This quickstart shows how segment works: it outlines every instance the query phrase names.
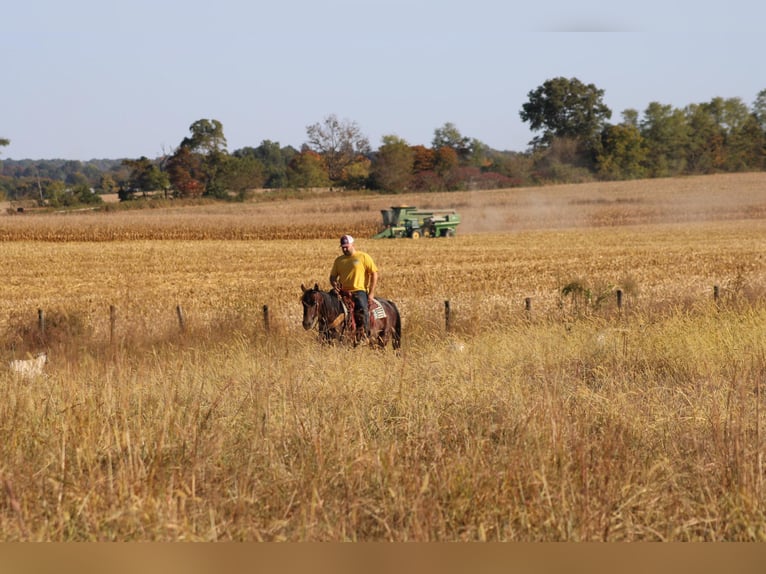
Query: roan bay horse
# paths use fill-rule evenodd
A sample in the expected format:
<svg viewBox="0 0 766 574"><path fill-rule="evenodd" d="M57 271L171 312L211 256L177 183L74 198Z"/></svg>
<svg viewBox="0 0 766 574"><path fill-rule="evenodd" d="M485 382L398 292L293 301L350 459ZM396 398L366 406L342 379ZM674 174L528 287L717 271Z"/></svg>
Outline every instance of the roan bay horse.
<svg viewBox="0 0 766 574"><path fill-rule="evenodd" d="M322 291L316 283L312 288L306 288L302 283L301 288L303 292L301 299L303 310L303 326L307 331L317 326L322 342L351 342L355 346L359 344L363 337L363 329L360 324L357 329L357 324L362 322L355 319L350 298L347 294L334 290ZM376 304L370 310L370 346L384 348L390 340L393 349L398 350L401 346L401 317L395 304L388 299L375 298Z"/></svg>

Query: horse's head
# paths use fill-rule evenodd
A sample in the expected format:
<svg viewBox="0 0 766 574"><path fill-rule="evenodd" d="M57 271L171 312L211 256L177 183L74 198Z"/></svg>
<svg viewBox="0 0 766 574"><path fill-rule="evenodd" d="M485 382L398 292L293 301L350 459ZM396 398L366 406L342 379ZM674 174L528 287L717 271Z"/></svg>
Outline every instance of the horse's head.
<svg viewBox="0 0 766 574"><path fill-rule="evenodd" d="M309 330L316 326L319 316L320 307L322 300L322 295L317 283L313 288L307 288L301 283L302 295L301 300L303 308L303 319L302 324L305 330Z"/></svg>

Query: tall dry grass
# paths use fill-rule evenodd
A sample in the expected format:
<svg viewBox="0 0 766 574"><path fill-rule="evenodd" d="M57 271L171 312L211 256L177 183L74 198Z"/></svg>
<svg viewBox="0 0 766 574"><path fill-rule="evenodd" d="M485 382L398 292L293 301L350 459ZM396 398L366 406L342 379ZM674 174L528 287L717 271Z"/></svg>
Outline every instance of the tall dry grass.
<svg viewBox="0 0 766 574"><path fill-rule="evenodd" d="M655 223L628 226L556 227L500 233L465 233L450 241L358 241L381 265L380 294L396 301L404 317L403 353L325 347L300 327L300 283L326 282L338 239L47 241L16 239L4 243L0 258L7 277L0 299L3 361L47 349L50 359L45 377L29 381L1 371L0 533L5 541L155 540L492 540L515 541L764 540L763 395L766 372L765 224L750 211L734 221ZM450 333L445 330L444 301L451 302ZM45 331L39 332L37 310L44 309ZM185 311L184 331L178 323L176 305ZM616 290L623 291L622 308L616 306ZM270 309L268 333L262 306Z"/></svg>
<svg viewBox="0 0 766 574"><path fill-rule="evenodd" d="M76 359L52 364L48 378L23 383L3 376L2 477L6 490L0 527L5 540L758 540L764 533L761 393L766 369L763 309L742 313L677 314L646 325L640 317L616 330L586 319L566 328L550 323L522 325L461 338L461 344L415 332L402 356L363 349L329 350L307 336L254 337L243 334L170 342L137 353L125 348L109 354L85 351Z"/></svg>

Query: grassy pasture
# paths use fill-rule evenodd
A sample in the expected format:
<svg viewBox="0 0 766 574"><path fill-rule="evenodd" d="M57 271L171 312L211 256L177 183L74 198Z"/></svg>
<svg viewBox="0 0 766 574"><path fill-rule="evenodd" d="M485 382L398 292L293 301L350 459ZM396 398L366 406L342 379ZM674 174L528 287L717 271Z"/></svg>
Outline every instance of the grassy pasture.
<svg viewBox="0 0 766 574"><path fill-rule="evenodd" d="M307 199L108 212L0 217L0 267L6 272L0 307L4 362L46 349L50 358L45 378L29 381L2 371L0 536L5 540L526 540L764 540L765 534L763 399L766 364L766 175L742 175L419 196L318 193ZM380 294L397 302L404 318L403 353L323 348L300 327L300 283L324 286L340 233L351 231L381 267ZM399 203L459 209L465 222L452 240L370 240L382 208ZM444 301L450 301L451 331L445 331ZM44 309L45 333L39 333L37 309ZM175 310L180 304L186 321L182 333ZM269 333L264 322L263 305L269 308Z"/></svg>

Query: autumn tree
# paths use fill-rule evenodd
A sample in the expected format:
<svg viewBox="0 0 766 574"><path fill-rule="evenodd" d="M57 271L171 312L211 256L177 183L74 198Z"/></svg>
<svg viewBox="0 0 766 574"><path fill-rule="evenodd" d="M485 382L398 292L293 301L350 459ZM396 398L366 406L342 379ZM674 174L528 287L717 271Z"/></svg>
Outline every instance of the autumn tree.
<svg viewBox="0 0 766 574"><path fill-rule="evenodd" d="M331 114L322 122L307 126L308 145L310 149L318 154L324 162L331 184L343 184L344 170L353 163L358 160L359 156L366 156L370 154L371 150L369 142L356 122L345 120L339 120L335 114Z"/></svg>
<svg viewBox="0 0 766 574"><path fill-rule="evenodd" d="M226 191L223 180L217 176L222 173L228 153L226 149L227 144L222 125L219 120L200 119L193 123L189 128L191 135L183 139L180 145L167 162L167 170L172 184L182 197L195 197L206 193L213 196L220 197L225 196Z"/></svg>
<svg viewBox="0 0 766 574"><path fill-rule="evenodd" d="M435 160L434 171L441 179L445 189L456 189L456 177L457 171L460 165L459 157L457 151L447 145L435 150Z"/></svg>
<svg viewBox="0 0 766 574"><path fill-rule="evenodd" d="M201 156L192 152L190 148L182 145L178 148L174 154L167 159L166 166L166 170L170 181L178 196L184 198L193 198L201 196L205 190L204 180L205 178Z"/></svg>
<svg viewBox="0 0 766 574"><path fill-rule="evenodd" d="M457 152L451 147L444 146L435 150L435 163L434 167L436 172L442 176L446 175L451 171L457 168L459 164L459 160Z"/></svg>
<svg viewBox="0 0 766 574"><path fill-rule="evenodd" d="M416 173L425 172L434 170L435 162L435 151L422 145L416 145L411 147L413 154L413 171Z"/></svg>

